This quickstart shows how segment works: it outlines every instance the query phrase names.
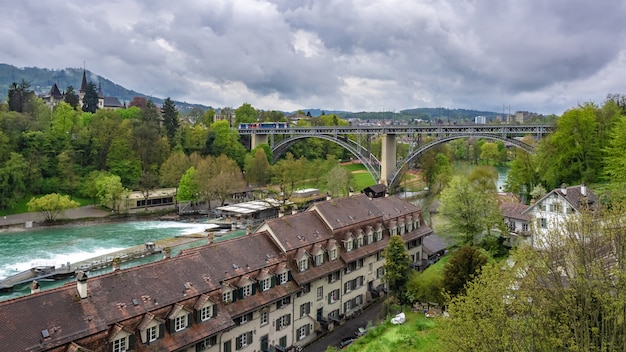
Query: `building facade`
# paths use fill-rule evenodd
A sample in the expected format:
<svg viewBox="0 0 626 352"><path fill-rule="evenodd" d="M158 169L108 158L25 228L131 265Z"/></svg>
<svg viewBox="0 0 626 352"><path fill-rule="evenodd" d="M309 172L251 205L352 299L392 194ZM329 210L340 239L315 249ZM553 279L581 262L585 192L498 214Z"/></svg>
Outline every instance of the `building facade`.
<svg viewBox="0 0 626 352"><path fill-rule="evenodd" d="M364 195L358 196L315 203L305 212L269 220L249 235L215 244L211 243L183 251L180 255L160 261L93 277L78 273L76 282L57 288L0 303L0 316L5 323L0 331L0 345L15 351L216 351L282 351L309 343L319 334L334 328L335 324L358 314L363 306L380 292L384 274L382 253L391 236L402 236L413 262L422 259L422 238L433 231L424 224L419 208L396 197L370 199Z"/></svg>

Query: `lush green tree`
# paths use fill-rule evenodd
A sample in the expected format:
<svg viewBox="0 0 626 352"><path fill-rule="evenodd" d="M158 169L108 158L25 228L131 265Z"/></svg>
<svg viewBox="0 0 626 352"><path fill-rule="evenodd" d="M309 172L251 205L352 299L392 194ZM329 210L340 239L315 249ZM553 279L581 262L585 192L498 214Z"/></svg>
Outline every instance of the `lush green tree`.
<svg viewBox="0 0 626 352"><path fill-rule="evenodd" d="M26 80L22 80L20 83L14 82L9 86L8 95L7 99L9 111L24 112L24 106L31 96L34 96L34 92L30 89L29 91L30 85Z"/></svg>
<svg viewBox="0 0 626 352"><path fill-rule="evenodd" d="M507 180L504 186L504 191L512 192L519 195L525 202L529 201L529 193L534 187L540 183L540 179L538 163L531 153L516 148L515 155L511 163L511 167L507 176ZM533 136L526 136L521 140L530 145L535 145Z"/></svg>
<svg viewBox="0 0 626 352"><path fill-rule="evenodd" d="M212 176L208 180L208 185L211 189L213 194L220 202L223 206L227 198L234 193L243 189L246 185L241 170L235 161L224 155L220 155L215 160L214 165L219 165Z"/></svg>
<svg viewBox="0 0 626 352"><path fill-rule="evenodd" d="M162 136L160 126L154 121L131 120L130 122L132 126L130 140L134 155L140 160L142 169L147 170L157 169L169 155L170 146L166 137ZM129 120L124 120L123 124Z"/></svg>
<svg viewBox="0 0 626 352"><path fill-rule="evenodd" d="M78 202L71 200L69 196L57 194L56 192L39 197L33 197L27 204L29 212L38 212L42 214L47 222L52 222L56 221L57 217L67 209L76 208L80 206Z"/></svg>
<svg viewBox="0 0 626 352"><path fill-rule="evenodd" d="M96 180L97 195L100 200L101 204L110 207L114 212L119 213L122 202L130 193L130 191L122 185L121 178L116 175L111 175L101 174Z"/></svg>
<svg viewBox="0 0 626 352"><path fill-rule="evenodd" d="M267 157L265 153L265 149L261 147L257 147L252 151L248 155L246 159L247 160L245 169L247 182L255 185L264 186L269 182L270 176L270 169L271 167L268 161Z"/></svg>
<svg viewBox="0 0 626 352"><path fill-rule="evenodd" d="M498 147L496 143L488 142L484 142L480 147L480 159L485 160L489 163L490 162L495 161L497 162L500 158L500 153L498 149Z"/></svg>
<svg viewBox="0 0 626 352"><path fill-rule="evenodd" d="M75 152L71 149L67 149L62 152L58 157L58 166L61 183L60 185L62 190L69 195L71 200L77 190L80 184L80 177L76 171L75 166Z"/></svg>
<svg viewBox="0 0 626 352"><path fill-rule="evenodd" d="M409 255L405 243L400 236L391 236L387 246L384 251L384 255L385 259L384 268L385 273L383 279L387 284L389 289L400 302L406 303L406 294L407 284L409 280L410 270L409 264L410 262Z"/></svg>
<svg viewBox="0 0 626 352"><path fill-rule="evenodd" d="M452 297L465 292L465 287L466 283L473 280L479 273L481 268L487 263L488 259L487 255L482 252L479 248L473 246L465 245L455 252L444 266L443 273L443 287Z"/></svg>
<svg viewBox="0 0 626 352"><path fill-rule="evenodd" d="M94 170L88 173L83 179L79 188L79 192L83 197L88 198L92 200L94 205L99 199L99 190L97 184L99 180L106 176L112 176L109 172L105 171Z"/></svg>
<svg viewBox="0 0 626 352"><path fill-rule="evenodd" d="M87 112L95 113L98 108L98 103L99 99L95 83L89 82L87 85L83 99L82 106L82 111Z"/></svg>
<svg viewBox="0 0 626 352"><path fill-rule="evenodd" d="M210 108L203 113L201 120L205 127L209 127L213 124L215 115L215 110Z"/></svg>
<svg viewBox="0 0 626 352"><path fill-rule="evenodd" d="M161 110L163 124L171 147L177 144L176 136L180 126L179 115L174 102L168 97L165 100Z"/></svg>
<svg viewBox="0 0 626 352"><path fill-rule="evenodd" d="M447 186L451 179L453 171L452 166L450 159L447 155L442 153L438 153L435 157L434 171L432 175L433 179L432 184L429 180L427 182L432 193L437 194L441 192Z"/></svg>
<svg viewBox="0 0 626 352"><path fill-rule="evenodd" d="M490 166L474 166L468 175L468 179L475 189L483 193L497 193L496 185L498 177L498 172L494 167Z"/></svg>
<svg viewBox="0 0 626 352"><path fill-rule="evenodd" d="M407 290L410 297L420 302L434 302L443 305L445 300L443 293L444 290L442 280L443 282L443 277L441 271L432 270L429 268L422 272L413 271L410 276L407 285Z"/></svg>
<svg viewBox="0 0 626 352"><path fill-rule="evenodd" d="M626 182L626 115L622 115L617 122L610 133L610 138L607 146L605 149L604 166L604 174L609 182L622 187Z"/></svg>
<svg viewBox="0 0 626 352"><path fill-rule="evenodd" d="M345 197L348 195L350 187L350 173L344 168L341 165L337 164L329 170L326 179L328 192L335 198L341 195Z"/></svg>
<svg viewBox="0 0 626 352"><path fill-rule="evenodd" d="M26 192L26 181L29 168L28 164L25 159L21 154L12 152L8 161L7 160L0 169L0 209L7 209L15 206L21 197L23 197Z"/></svg>
<svg viewBox="0 0 626 352"><path fill-rule="evenodd" d="M145 122L150 122L159 125L162 123L161 118L158 107L151 100L147 100L144 107L140 109L142 113L141 116L141 120Z"/></svg>
<svg viewBox="0 0 626 352"><path fill-rule="evenodd" d="M165 187L178 187L178 183L183 175L192 165L189 159L184 152L180 151L173 151L169 156L161 165L160 170L160 184Z"/></svg>
<svg viewBox="0 0 626 352"><path fill-rule="evenodd" d="M136 106L132 106L125 109L121 109L117 111L121 118L125 120L141 120L142 114L142 112L140 108Z"/></svg>
<svg viewBox="0 0 626 352"><path fill-rule="evenodd" d="M77 109L80 102L80 99L78 93L77 95L72 85L68 86L65 92L64 101L66 103L72 107L72 109L76 110Z"/></svg>
<svg viewBox="0 0 626 352"><path fill-rule="evenodd" d="M153 192L158 186L159 182L158 176L151 170L143 170L142 174L138 181L137 188L142 194L144 198L145 203L144 204L144 211L145 209L147 212L148 200Z"/></svg>
<svg viewBox="0 0 626 352"><path fill-rule="evenodd" d="M259 116L258 112L252 105L248 103L244 103L239 107L235 111L235 122L238 126L239 123L247 123L256 122Z"/></svg>
<svg viewBox="0 0 626 352"><path fill-rule="evenodd" d="M446 216L449 221L449 229L458 236L461 243L473 244L477 235L484 231L489 232L496 223L497 219L501 218L494 195L475 188L468 178L464 176L454 176L447 187L441 192L440 203L440 211L442 215Z"/></svg>
<svg viewBox="0 0 626 352"><path fill-rule="evenodd" d="M129 187L136 184L141 176L142 168L141 160L136 156L134 148L132 148L132 132L130 129L130 121L124 120L121 125L129 127L119 129L120 132L112 141L107 157L106 165L113 174L120 176L123 185Z"/></svg>
<svg viewBox="0 0 626 352"><path fill-rule="evenodd" d="M192 166L187 169L180 179L177 193L176 198L180 201L197 201L200 191L200 186L197 181L195 168Z"/></svg>
<svg viewBox="0 0 626 352"><path fill-rule="evenodd" d="M283 205L287 202L297 188L298 184L303 180L305 169L304 165L305 163L305 158L295 159L291 153L287 153L286 157L280 160L271 167L271 179L272 185L276 186L279 191L278 196Z"/></svg>
<svg viewBox="0 0 626 352"><path fill-rule="evenodd" d="M239 136L236 130L231 129L227 121L217 121L211 125L210 132L206 144L206 154L216 157L223 154L236 161L240 168L243 168L246 151L243 145L239 141Z"/></svg>
<svg viewBox="0 0 626 352"><path fill-rule="evenodd" d="M209 135L209 129L202 124L193 125L186 124L181 126L182 134L182 144L183 148L187 153L200 152L204 149L207 140Z"/></svg>

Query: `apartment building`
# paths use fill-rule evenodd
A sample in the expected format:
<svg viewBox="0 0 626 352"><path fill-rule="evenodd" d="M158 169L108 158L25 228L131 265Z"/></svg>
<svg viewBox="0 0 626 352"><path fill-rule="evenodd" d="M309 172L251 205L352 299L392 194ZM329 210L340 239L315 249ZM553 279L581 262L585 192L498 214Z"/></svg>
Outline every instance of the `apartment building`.
<svg viewBox="0 0 626 352"><path fill-rule="evenodd" d="M76 283L0 303L0 318L5 322L0 330L0 346L7 346L13 351L182 351L284 351L294 346L306 345L319 334L332 329L338 323L355 315L383 283L383 251L391 235L401 236L406 243L413 261L420 260L422 255L421 239L432 232L423 222L419 208L396 197L370 199L364 195L315 203L305 212L270 220L247 236L183 251L179 256L94 277L79 273Z"/></svg>

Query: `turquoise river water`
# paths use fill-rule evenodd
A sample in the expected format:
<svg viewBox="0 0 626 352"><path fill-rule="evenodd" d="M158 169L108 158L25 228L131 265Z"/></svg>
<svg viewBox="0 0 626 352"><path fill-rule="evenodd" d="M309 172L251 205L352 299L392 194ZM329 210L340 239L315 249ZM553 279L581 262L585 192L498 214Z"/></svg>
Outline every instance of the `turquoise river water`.
<svg viewBox="0 0 626 352"><path fill-rule="evenodd" d="M96 225L34 230L10 233L0 233L0 279L38 265L54 265L58 267L68 262L73 263L140 244L185 234L200 233L205 230L207 224L161 221L134 222L103 224ZM28 285L16 286L13 293L0 293L0 301L30 293ZM155 254L130 263L123 263L122 268L161 259L163 255ZM176 255L180 250L204 243L207 241L196 241L199 242L173 248L172 255ZM41 282L43 289L62 285L64 281L58 282ZM110 267L102 272L110 271ZM100 274L96 272L90 275Z"/></svg>

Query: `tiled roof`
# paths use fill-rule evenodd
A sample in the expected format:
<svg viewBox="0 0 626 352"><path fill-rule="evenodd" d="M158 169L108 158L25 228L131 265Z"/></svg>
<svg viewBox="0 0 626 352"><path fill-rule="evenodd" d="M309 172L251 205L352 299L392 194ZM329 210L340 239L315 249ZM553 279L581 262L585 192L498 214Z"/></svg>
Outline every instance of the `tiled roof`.
<svg viewBox="0 0 626 352"><path fill-rule="evenodd" d="M528 208L529 206L522 203L516 202L500 202L499 206L503 217L516 219L528 221L529 219L528 215L524 213Z"/></svg>
<svg viewBox="0 0 626 352"><path fill-rule="evenodd" d="M421 212L421 210L419 207L399 198L396 196L387 197L375 198L371 200L375 206L379 209L383 216L385 220L398 217L405 215L410 214Z"/></svg>
<svg viewBox="0 0 626 352"><path fill-rule="evenodd" d="M114 107L119 108L123 107L123 105L119 100L117 97L103 97L104 103L104 107Z"/></svg>
<svg viewBox="0 0 626 352"><path fill-rule="evenodd" d="M433 234L423 237L423 251L425 255L429 256L435 253L445 250L447 247L446 241L442 238Z"/></svg>
<svg viewBox="0 0 626 352"><path fill-rule="evenodd" d="M337 259L332 261L325 260L323 264L319 266L309 265L308 269L302 272L295 270L292 272L292 276L299 285L303 285L321 277L323 277L334 271L344 268L346 266L341 260Z"/></svg>
<svg viewBox="0 0 626 352"><path fill-rule="evenodd" d="M279 245L284 247L285 252L295 249L309 246L314 243L332 238L333 234L326 226L318 214L314 212L307 211L288 216L267 220L260 230L267 229L278 242Z"/></svg>
<svg viewBox="0 0 626 352"><path fill-rule="evenodd" d="M550 196L555 194L565 199L572 207L578 211L584 208L595 209L599 204L598 198L594 192L584 185L580 185L576 186L567 187L563 186L561 188L555 189L548 193L534 204L530 206L522 212L527 213L537 205Z"/></svg>
<svg viewBox="0 0 626 352"><path fill-rule="evenodd" d="M372 199L363 194L359 194L351 197L335 199L314 203L309 210L312 211L317 211L327 224L333 231L342 228L365 222L372 222L376 219L382 216L380 209L378 209Z"/></svg>

